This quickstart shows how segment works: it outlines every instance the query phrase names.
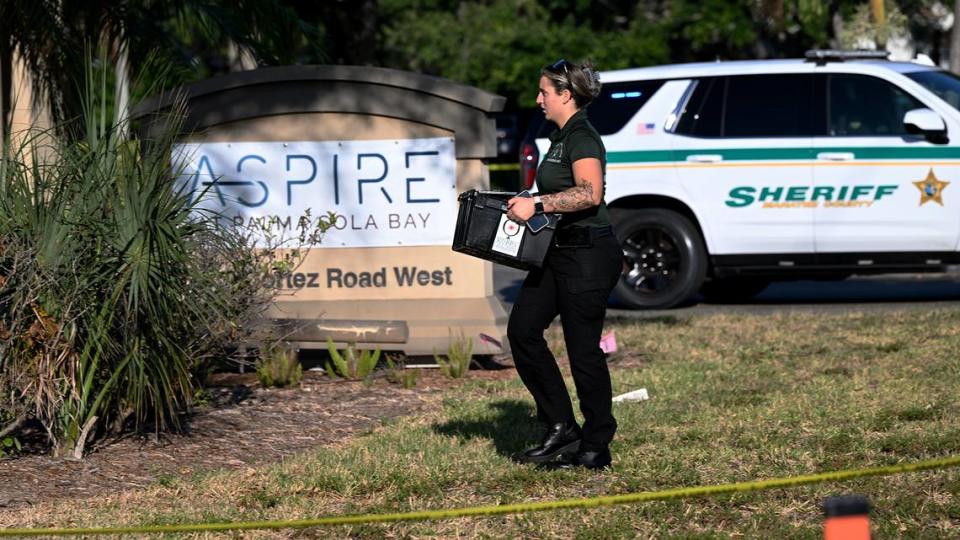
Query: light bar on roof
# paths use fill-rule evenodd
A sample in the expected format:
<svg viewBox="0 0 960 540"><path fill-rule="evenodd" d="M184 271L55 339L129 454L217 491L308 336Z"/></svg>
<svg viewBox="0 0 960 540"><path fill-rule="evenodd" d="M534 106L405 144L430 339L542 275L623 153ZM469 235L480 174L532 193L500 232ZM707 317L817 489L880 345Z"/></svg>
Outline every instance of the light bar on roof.
<svg viewBox="0 0 960 540"><path fill-rule="evenodd" d="M882 60L887 59L890 53L884 50L847 50L825 49L806 50L805 57L809 60L815 60L819 63L824 63L830 61L840 61L862 59Z"/></svg>

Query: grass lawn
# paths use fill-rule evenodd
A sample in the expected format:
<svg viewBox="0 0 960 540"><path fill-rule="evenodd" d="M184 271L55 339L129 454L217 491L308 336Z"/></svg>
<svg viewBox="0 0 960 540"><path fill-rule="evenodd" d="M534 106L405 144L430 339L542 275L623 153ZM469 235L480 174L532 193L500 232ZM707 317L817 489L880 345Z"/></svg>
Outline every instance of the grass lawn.
<svg viewBox="0 0 960 540"><path fill-rule="evenodd" d="M551 500L725 483L883 465L960 454L960 310L873 314L753 316L749 315L609 321L625 354L611 361L615 393L647 387L651 400L614 405L620 427L612 450L615 462L612 471L542 470L512 462L510 456L539 439L532 403L518 379L503 381L470 380L443 396L429 414L397 421L364 436L269 467L186 478L169 478L150 490L101 499L43 505L0 519L4 526L95 526L308 518L339 514L393 512ZM821 499L846 492L866 495L875 507L871 518L875 538L960 537L960 470L952 469L735 495L517 515L287 531L226 533L237 537L434 537L554 538L712 537L822 538ZM548 332L558 351L563 348L557 331Z"/></svg>

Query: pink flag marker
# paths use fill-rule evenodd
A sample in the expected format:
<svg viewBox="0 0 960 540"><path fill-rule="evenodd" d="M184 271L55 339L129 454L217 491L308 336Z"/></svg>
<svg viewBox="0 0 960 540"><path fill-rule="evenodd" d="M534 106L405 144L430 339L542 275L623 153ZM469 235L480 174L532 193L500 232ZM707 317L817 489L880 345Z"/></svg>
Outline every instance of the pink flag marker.
<svg viewBox="0 0 960 540"><path fill-rule="evenodd" d="M611 354L617 351L617 345L614 331L612 330L601 337L599 345L602 351L607 354Z"/></svg>
<svg viewBox="0 0 960 540"><path fill-rule="evenodd" d="M488 343L498 348L502 348L502 345L500 341L484 333L479 333L479 337L481 341Z"/></svg>

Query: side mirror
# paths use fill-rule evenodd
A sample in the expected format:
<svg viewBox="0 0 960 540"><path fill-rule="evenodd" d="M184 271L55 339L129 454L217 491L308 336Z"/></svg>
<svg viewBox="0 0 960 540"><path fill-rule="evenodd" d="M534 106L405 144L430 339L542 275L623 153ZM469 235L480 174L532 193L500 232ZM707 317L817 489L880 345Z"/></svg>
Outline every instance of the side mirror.
<svg viewBox="0 0 960 540"><path fill-rule="evenodd" d="M946 135L947 131L945 122L939 115L932 110L927 108L920 108L907 111L904 116L903 121L904 126L907 132L913 134L922 135L932 142L943 143L948 141Z"/></svg>

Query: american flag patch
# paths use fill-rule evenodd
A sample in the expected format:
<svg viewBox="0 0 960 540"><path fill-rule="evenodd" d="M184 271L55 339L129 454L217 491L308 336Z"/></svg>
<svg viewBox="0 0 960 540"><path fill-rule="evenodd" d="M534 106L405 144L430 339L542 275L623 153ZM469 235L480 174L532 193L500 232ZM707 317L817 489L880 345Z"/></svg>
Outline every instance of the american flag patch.
<svg viewBox="0 0 960 540"><path fill-rule="evenodd" d="M640 123L637 127L637 134L650 134L654 133L655 129L655 123Z"/></svg>

